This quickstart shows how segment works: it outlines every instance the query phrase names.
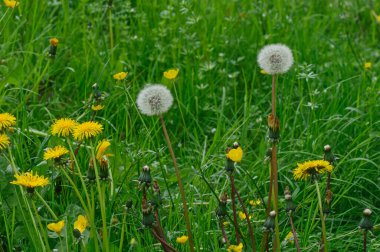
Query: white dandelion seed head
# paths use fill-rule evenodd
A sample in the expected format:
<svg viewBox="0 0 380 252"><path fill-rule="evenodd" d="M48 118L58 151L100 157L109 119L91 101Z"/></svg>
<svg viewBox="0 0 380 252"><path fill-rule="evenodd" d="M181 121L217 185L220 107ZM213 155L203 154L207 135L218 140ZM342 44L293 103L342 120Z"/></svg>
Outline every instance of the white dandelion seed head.
<svg viewBox="0 0 380 252"><path fill-rule="evenodd" d="M293 64L293 56L291 50L286 45L280 44L272 44L266 46L261 49L258 55L257 61L261 69L265 70L269 74L281 74L286 72L290 69Z"/></svg>
<svg viewBox="0 0 380 252"><path fill-rule="evenodd" d="M372 212L371 210L367 208L367 210L366 208L363 212L364 215L369 216L373 213Z"/></svg>
<svg viewBox="0 0 380 252"><path fill-rule="evenodd" d="M331 150L331 146L329 145L325 145L324 147L324 151L330 151Z"/></svg>
<svg viewBox="0 0 380 252"><path fill-rule="evenodd" d="M274 211L272 211L268 214L272 217L275 217L276 216L276 212Z"/></svg>
<svg viewBox="0 0 380 252"><path fill-rule="evenodd" d="M173 96L168 88L161 84L148 84L139 92L137 99L137 105L141 113L150 116L163 114L169 110L173 103Z"/></svg>

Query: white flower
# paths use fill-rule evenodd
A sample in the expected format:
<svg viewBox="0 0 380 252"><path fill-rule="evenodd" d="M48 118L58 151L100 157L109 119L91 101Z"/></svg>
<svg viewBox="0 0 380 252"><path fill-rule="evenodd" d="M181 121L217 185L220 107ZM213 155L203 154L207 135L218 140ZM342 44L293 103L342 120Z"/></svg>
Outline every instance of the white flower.
<svg viewBox="0 0 380 252"><path fill-rule="evenodd" d="M141 113L149 116L158 115L162 114L168 111L172 105L173 101L173 97L171 93L168 88L161 84L148 84L139 92L137 99L137 104L139 109Z"/></svg>
<svg viewBox="0 0 380 252"><path fill-rule="evenodd" d="M278 44L271 44L273 45L268 45L262 48L259 53L257 59L259 66L269 74L281 74L286 72L290 69L293 64L293 56L291 51L286 45Z"/></svg>

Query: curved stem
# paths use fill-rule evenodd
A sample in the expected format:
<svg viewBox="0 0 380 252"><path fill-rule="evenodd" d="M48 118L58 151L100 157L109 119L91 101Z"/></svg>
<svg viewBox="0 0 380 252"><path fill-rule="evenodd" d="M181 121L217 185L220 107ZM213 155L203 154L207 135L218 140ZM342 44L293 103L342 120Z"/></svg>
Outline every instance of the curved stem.
<svg viewBox="0 0 380 252"><path fill-rule="evenodd" d="M194 245L193 238L191 232L191 228L189 216L188 212L188 208L185 194L182 182L180 175L180 171L178 167L176 159L174 153L166 127L163 116L159 115L162 126L165 138L167 142L168 147L173 163L175 170L178 183L183 206L184 210L184 215L186 222L187 232L189 240L190 252L194 252Z"/></svg>
<svg viewBox="0 0 380 252"><path fill-rule="evenodd" d="M169 251L177 252L177 250L176 250L165 241L152 229L151 230L151 231L154 237L158 240L159 240L162 245L162 246L166 249L164 250L169 249Z"/></svg>
<svg viewBox="0 0 380 252"><path fill-rule="evenodd" d="M297 250L298 252L302 251L300 249L299 243L295 229L292 216L292 213L290 213L289 216L291 226L293 235Z"/></svg>
<svg viewBox="0 0 380 252"><path fill-rule="evenodd" d="M227 244L228 247L230 244L225 230L224 227L222 219L221 220L220 218L219 223L222 233L222 235Z"/></svg>
<svg viewBox="0 0 380 252"><path fill-rule="evenodd" d="M319 207L320 213L321 222L322 226L323 244L322 244L324 252L327 252L327 248L326 231L325 222L324 217L322 203L320 191L319 187L318 182L317 180L314 180L316 187L318 198Z"/></svg>
<svg viewBox="0 0 380 252"><path fill-rule="evenodd" d="M36 190L35 193L39 199L40 199L47 209L51 215L52 215L55 220L58 220L58 218L47 203L40 194L39 194Z"/></svg>
<svg viewBox="0 0 380 252"><path fill-rule="evenodd" d="M234 178L232 174L229 176L231 183L231 197L233 213L234 225L235 226L236 238L237 244L240 244L240 240L239 229L237 217L236 206L235 197L235 193L236 191L234 183L233 184Z"/></svg>

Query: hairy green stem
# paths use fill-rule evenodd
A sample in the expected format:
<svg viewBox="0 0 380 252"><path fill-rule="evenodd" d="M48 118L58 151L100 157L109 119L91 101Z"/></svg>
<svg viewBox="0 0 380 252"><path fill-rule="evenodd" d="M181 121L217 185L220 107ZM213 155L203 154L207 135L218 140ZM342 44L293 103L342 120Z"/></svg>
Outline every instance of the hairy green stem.
<svg viewBox="0 0 380 252"><path fill-rule="evenodd" d="M324 252L327 252L327 247L326 230L324 217L322 204L321 195L318 183L318 181L316 179L314 180L318 197L319 209L320 213L320 217L322 226L323 244L322 244Z"/></svg>

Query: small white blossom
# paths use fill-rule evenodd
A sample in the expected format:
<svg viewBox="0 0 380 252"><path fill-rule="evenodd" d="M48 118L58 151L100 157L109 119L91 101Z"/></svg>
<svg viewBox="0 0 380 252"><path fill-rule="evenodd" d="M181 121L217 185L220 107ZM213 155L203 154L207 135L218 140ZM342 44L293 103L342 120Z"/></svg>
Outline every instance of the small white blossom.
<svg viewBox="0 0 380 252"><path fill-rule="evenodd" d="M150 116L163 114L169 110L173 103L173 97L171 93L168 88L161 84L148 84L142 89L138 95L137 100L137 105L141 113Z"/></svg>
<svg viewBox="0 0 380 252"><path fill-rule="evenodd" d="M258 55L257 61L261 69L265 70L269 74L281 74L286 72L290 69L293 64L293 56L291 51L286 45L278 44L271 44L273 45L268 45L261 49Z"/></svg>

